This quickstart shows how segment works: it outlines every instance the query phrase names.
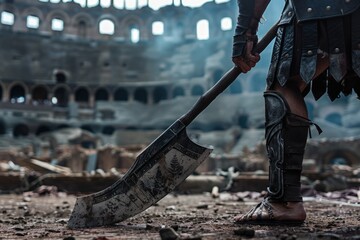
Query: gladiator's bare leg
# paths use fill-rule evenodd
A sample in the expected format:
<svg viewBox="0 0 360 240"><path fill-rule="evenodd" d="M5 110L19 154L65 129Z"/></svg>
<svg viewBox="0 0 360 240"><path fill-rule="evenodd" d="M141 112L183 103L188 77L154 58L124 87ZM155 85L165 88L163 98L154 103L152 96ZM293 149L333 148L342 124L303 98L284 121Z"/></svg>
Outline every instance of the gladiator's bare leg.
<svg viewBox="0 0 360 240"><path fill-rule="evenodd" d="M269 173L270 177L269 183L270 187L268 188L269 196L255 207L245 214L235 217L235 223L266 224L266 225L279 224L301 224L306 218L306 213L302 201L300 191L300 181L303 152L300 150L294 154L290 153L287 148L301 148L305 147L307 136L307 132L306 120L308 117L307 109L302 92L306 89L306 84L299 77L295 77L289 80L285 86L280 86L279 84L275 84L265 92L265 98L272 98L266 95L273 94L274 98L282 99L288 115L295 116L295 124L287 123L277 126L266 126L272 130L267 130L266 139L267 137L267 147L270 163ZM323 72L328 66L327 59L320 59L315 77ZM275 135L273 129L275 128L282 129L279 135L279 141L269 140L269 135ZM266 101L267 109L271 105L269 110L277 110L273 108L280 108L275 104L268 104L273 100ZM284 166L280 171L276 166L280 163ZM278 117L271 117L270 121L274 121ZM278 146L281 141L285 142L283 146ZM286 122L293 118L285 117ZM276 180L277 176L282 175L280 180ZM302 127L296 126L304 124ZM276 154L271 154L272 150ZM283 153L283 158L279 153ZM301 119L296 120L297 116ZM279 116L279 121L282 121ZM269 112L267 116L269 119ZM296 188L294 190L289 188Z"/></svg>

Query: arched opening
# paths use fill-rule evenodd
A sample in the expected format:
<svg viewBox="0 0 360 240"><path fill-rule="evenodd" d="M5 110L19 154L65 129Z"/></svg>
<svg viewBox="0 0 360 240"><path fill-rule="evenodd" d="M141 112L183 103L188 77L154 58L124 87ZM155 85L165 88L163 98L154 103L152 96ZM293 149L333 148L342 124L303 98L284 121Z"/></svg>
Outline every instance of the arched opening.
<svg viewBox="0 0 360 240"><path fill-rule="evenodd" d="M90 125L84 125L80 127L82 128L81 129L85 130L92 133L96 133L95 132L94 128Z"/></svg>
<svg viewBox="0 0 360 240"><path fill-rule="evenodd" d="M113 35L115 32L115 25L113 21L109 19L104 19L99 22L99 33L105 35Z"/></svg>
<svg viewBox="0 0 360 240"><path fill-rule="evenodd" d="M161 21L156 21L152 23L152 34L155 35L163 35L164 33L164 23Z"/></svg>
<svg viewBox="0 0 360 240"><path fill-rule="evenodd" d="M56 83L61 84L66 83L66 75L62 72L57 72L55 75L55 77Z"/></svg>
<svg viewBox="0 0 360 240"><path fill-rule="evenodd" d="M26 98L25 89L20 85L15 85L11 88L10 93L10 102L13 103L20 103L24 104L26 102Z"/></svg>
<svg viewBox="0 0 360 240"><path fill-rule="evenodd" d="M1 24L10 26L14 25L15 21L15 15L12 13L7 11L3 11L0 18Z"/></svg>
<svg viewBox="0 0 360 240"><path fill-rule="evenodd" d="M51 28L53 31L60 32L64 30L64 22L63 20L58 18L54 18L53 20L52 18L51 24Z"/></svg>
<svg viewBox="0 0 360 240"><path fill-rule="evenodd" d="M209 21L205 19L203 19L199 21L198 20L196 28L197 38L199 40L205 40L209 39Z"/></svg>
<svg viewBox="0 0 360 240"><path fill-rule="evenodd" d="M35 135L36 134L38 136L42 134L42 133L46 133L51 131L51 128L49 126L41 125L37 128Z"/></svg>
<svg viewBox="0 0 360 240"><path fill-rule="evenodd" d="M47 104L48 102L48 93L47 89L43 86L36 86L32 91L32 103L36 105L38 104L42 105L43 104Z"/></svg>
<svg viewBox="0 0 360 240"><path fill-rule="evenodd" d="M102 131L103 134L107 135L111 135L115 132L115 128L112 126L105 126Z"/></svg>
<svg viewBox="0 0 360 240"><path fill-rule="evenodd" d="M328 114L325 118L326 121L330 122L339 126L342 126L342 117L340 113L337 113L336 112Z"/></svg>
<svg viewBox="0 0 360 240"><path fill-rule="evenodd" d="M117 101L128 101L129 96L128 95L128 91L126 89L122 88L119 88L115 91L114 96L114 100Z"/></svg>
<svg viewBox="0 0 360 240"><path fill-rule="evenodd" d="M28 136L29 134L29 129L27 125L23 124L19 124L15 126L13 130L13 136L15 137Z"/></svg>
<svg viewBox="0 0 360 240"><path fill-rule="evenodd" d="M140 31L138 27L136 26L131 26L129 30L130 32L130 41L133 43L138 43L140 40Z"/></svg>
<svg viewBox="0 0 360 240"><path fill-rule="evenodd" d="M227 31L232 30L232 19L229 17L225 17L221 19L221 28L223 31Z"/></svg>
<svg viewBox="0 0 360 240"><path fill-rule="evenodd" d="M4 135L6 132L6 125L4 121L2 120L0 120L0 135Z"/></svg>
<svg viewBox="0 0 360 240"><path fill-rule="evenodd" d="M88 103L89 101L89 93L87 89L83 87L81 87L77 89L75 93L75 101L77 102L84 103Z"/></svg>
<svg viewBox="0 0 360 240"><path fill-rule="evenodd" d="M60 87L56 89L54 93L54 97L52 99L52 103L57 106L62 107L67 107L68 105L69 98L69 94L66 88L62 87Z"/></svg>
<svg viewBox="0 0 360 240"><path fill-rule="evenodd" d="M173 93L172 94L173 98L175 98L179 96L185 96L185 90L181 87L177 86L179 87L175 87L173 90Z"/></svg>
<svg viewBox="0 0 360 240"><path fill-rule="evenodd" d="M84 37L84 39L87 35L87 25L85 21L84 20L80 20L78 23L77 33L79 37Z"/></svg>
<svg viewBox="0 0 360 240"><path fill-rule="evenodd" d="M72 126L66 124L62 124L60 125L59 125L55 128L58 130L69 128Z"/></svg>
<svg viewBox="0 0 360 240"><path fill-rule="evenodd" d="M96 91L95 96L95 101L108 101L109 99L109 94L107 90L103 88L100 88Z"/></svg>
<svg viewBox="0 0 360 240"><path fill-rule="evenodd" d="M153 93L153 98L155 103L157 103L168 98L167 96L167 92L165 88L163 87L159 87L155 88L155 89Z"/></svg>
<svg viewBox="0 0 360 240"><path fill-rule="evenodd" d="M147 89L141 88L139 88L135 90L134 97L135 101L136 101L146 104L148 101L148 94L146 90Z"/></svg>
<svg viewBox="0 0 360 240"><path fill-rule="evenodd" d="M195 87L194 85L191 91L191 95L194 96L201 96L204 92L204 91L203 87L199 85L195 85Z"/></svg>
<svg viewBox="0 0 360 240"><path fill-rule="evenodd" d="M27 28L32 29L38 29L40 25L40 21L39 17L31 15L30 15L28 16L27 16L26 20L26 24Z"/></svg>

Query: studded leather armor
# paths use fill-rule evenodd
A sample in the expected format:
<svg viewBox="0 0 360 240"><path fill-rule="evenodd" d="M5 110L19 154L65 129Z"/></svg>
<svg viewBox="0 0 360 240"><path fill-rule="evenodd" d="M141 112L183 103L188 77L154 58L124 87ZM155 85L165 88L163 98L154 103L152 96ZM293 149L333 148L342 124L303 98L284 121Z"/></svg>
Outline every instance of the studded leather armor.
<svg viewBox="0 0 360 240"><path fill-rule="evenodd" d="M351 13L360 7L360 0L291 0L293 3L297 18L298 21L303 21L319 19L324 19L337 17L346 15Z"/></svg>

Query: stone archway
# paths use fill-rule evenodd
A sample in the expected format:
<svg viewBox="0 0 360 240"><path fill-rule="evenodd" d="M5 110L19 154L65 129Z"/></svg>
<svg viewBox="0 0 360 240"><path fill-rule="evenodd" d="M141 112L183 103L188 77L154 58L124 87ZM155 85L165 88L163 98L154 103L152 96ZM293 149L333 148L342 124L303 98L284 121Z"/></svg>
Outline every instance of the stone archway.
<svg viewBox="0 0 360 240"><path fill-rule="evenodd" d="M173 99L174 98L175 98L179 96L185 96L185 91L183 87L178 86L174 88L172 92Z"/></svg>
<svg viewBox="0 0 360 240"><path fill-rule="evenodd" d="M85 87L82 87L78 88L75 92L75 101L81 103L89 103L89 101L90 95L88 90Z"/></svg>
<svg viewBox="0 0 360 240"><path fill-rule="evenodd" d="M154 103L157 103L168 98L168 95L166 90L165 87L158 87L154 89L153 95Z"/></svg>
<svg viewBox="0 0 360 240"><path fill-rule="evenodd" d="M114 96L114 101L128 101L129 97L128 91L126 89L122 88L119 88L115 91Z"/></svg>
<svg viewBox="0 0 360 240"><path fill-rule="evenodd" d="M17 85L12 86L10 90L10 92L9 99L11 103L22 103L22 104L26 103L26 92L24 87L19 84L15 84Z"/></svg>
<svg viewBox="0 0 360 240"><path fill-rule="evenodd" d="M109 95L108 91L104 88L99 88L95 93L95 101L108 101L109 99Z"/></svg>
<svg viewBox="0 0 360 240"><path fill-rule="evenodd" d="M60 107L66 107L68 106L69 98L69 91L64 87L59 87L55 90L54 95L53 104Z"/></svg>
<svg viewBox="0 0 360 240"><path fill-rule="evenodd" d="M47 104L48 102L48 89L46 87L42 86L35 86L37 87L33 88L32 93L31 100L33 104Z"/></svg>
<svg viewBox="0 0 360 240"><path fill-rule="evenodd" d="M20 124L15 125L15 127L13 129L13 136L15 137L28 136L30 132L29 127L25 124L20 123Z"/></svg>
<svg viewBox="0 0 360 240"><path fill-rule="evenodd" d="M139 88L135 90L134 95L134 100L145 104L148 102L148 94L145 88Z"/></svg>

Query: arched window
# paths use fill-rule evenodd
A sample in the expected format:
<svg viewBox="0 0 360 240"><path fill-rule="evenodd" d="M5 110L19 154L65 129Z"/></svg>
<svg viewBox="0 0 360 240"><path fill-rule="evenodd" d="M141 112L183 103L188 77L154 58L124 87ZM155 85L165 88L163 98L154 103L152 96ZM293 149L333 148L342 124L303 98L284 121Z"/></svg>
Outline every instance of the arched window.
<svg viewBox="0 0 360 240"><path fill-rule="evenodd" d="M140 39L140 32L138 28L134 26L130 28L130 39L132 43L138 43Z"/></svg>
<svg viewBox="0 0 360 240"><path fill-rule="evenodd" d="M163 35L164 31L164 23L161 21L155 21L154 23L153 21L152 27L152 31L153 35Z"/></svg>
<svg viewBox="0 0 360 240"><path fill-rule="evenodd" d="M1 14L1 23L4 25L13 25L15 21L15 17L13 13L5 11L4 10Z"/></svg>
<svg viewBox="0 0 360 240"><path fill-rule="evenodd" d="M136 9L137 5L137 1L131 0L125 0L125 8L128 10L132 10Z"/></svg>
<svg viewBox="0 0 360 240"><path fill-rule="evenodd" d="M111 5L111 0L100 0L100 3L101 7L105 8L109 8Z"/></svg>
<svg viewBox="0 0 360 240"><path fill-rule="evenodd" d="M125 0L113 0L113 4L115 8L122 9L124 9L125 5Z"/></svg>
<svg viewBox="0 0 360 240"><path fill-rule="evenodd" d="M13 103L24 103L26 102L26 98L25 91L23 87L19 85L16 85L12 87L10 91L10 102Z"/></svg>
<svg viewBox="0 0 360 240"><path fill-rule="evenodd" d="M183 88L181 87L175 87L172 94L173 98L175 98L179 96L185 96L185 92Z"/></svg>
<svg viewBox="0 0 360 240"><path fill-rule="evenodd" d="M89 93L87 89L82 87L78 89L77 89L75 93L75 101L78 102L89 102Z"/></svg>
<svg viewBox="0 0 360 240"><path fill-rule="evenodd" d="M139 88L135 90L134 97L135 100L143 103L147 103L148 99L148 95L146 90L143 88Z"/></svg>
<svg viewBox="0 0 360 240"><path fill-rule="evenodd" d="M87 33L87 25L85 21L84 20L80 20L78 23L78 36L82 37L86 37Z"/></svg>
<svg viewBox="0 0 360 240"><path fill-rule="evenodd" d="M101 88L97 90L95 94L95 100L98 101L108 101L109 97L108 91L106 89L102 88Z"/></svg>
<svg viewBox="0 0 360 240"><path fill-rule="evenodd" d="M128 93L126 89L120 88L116 90L114 94L114 100L117 101L128 101Z"/></svg>
<svg viewBox="0 0 360 240"><path fill-rule="evenodd" d="M59 32L64 30L64 21L62 19L54 18L53 20L52 18L51 25L51 29L54 31L59 31Z"/></svg>
<svg viewBox="0 0 360 240"><path fill-rule="evenodd" d="M27 136L29 135L29 127L27 125L23 124L19 124L15 126L13 130L13 135L14 137Z"/></svg>
<svg viewBox="0 0 360 240"><path fill-rule="evenodd" d="M334 112L329 114L325 117L325 118L326 121L330 122L339 126L343 125L342 124L342 117L340 113Z"/></svg>
<svg viewBox="0 0 360 240"><path fill-rule="evenodd" d="M87 0L87 7L94 7L99 5L99 0Z"/></svg>
<svg viewBox="0 0 360 240"><path fill-rule="evenodd" d="M51 130L52 129L48 126L44 125L40 125L37 129L35 135L37 135L37 136L42 134L43 133L50 132Z"/></svg>
<svg viewBox="0 0 360 240"><path fill-rule="evenodd" d="M40 24L40 20L39 17L30 15L28 16L27 16L26 20L26 24L27 28L34 29L38 29Z"/></svg>
<svg viewBox="0 0 360 240"><path fill-rule="evenodd" d="M161 101L162 100L167 99L167 92L165 88L163 87L159 87L155 88L155 89L153 93L153 98L155 103L157 103Z"/></svg>
<svg viewBox="0 0 360 240"><path fill-rule="evenodd" d="M6 133L6 125L4 121L2 120L0 120L0 134L2 135Z"/></svg>
<svg viewBox="0 0 360 240"><path fill-rule="evenodd" d="M101 20L99 24L99 32L100 34L109 35L113 35L115 32L115 25L112 21L108 19L103 19L105 20Z"/></svg>
<svg viewBox="0 0 360 240"><path fill-rule="evenodd" d="M197 24L196 28L197 38L199 40L205 40L209 39L209 24L208 20L203 19L203 20L198 21Z"/></svg>
<svg viewBox="0 0 360 240"><path fill-rule="evenodd" d="M232 29L232 19L229 17L225 17L221 19L221 28L223 31L227 31Z"/></svg>
<svg viewBox="0 0 360 240"><path fill-rule="evenodd" d="M48 98L48 92L46 88L42 86L36 86L32 91L32 100L34 104L45 104Z"/></svg>
<svg viewBox="0 0 360 240"><path fill-rule="evenodd" d="M108 135L112 135L115 131L116 129L112 126L105 126L102 131L103 134Z"/></svg>
<svg viewBox="0 0 360 240"><path fill-rule="evenodd" d="M67 107L68 105L69 98L69 94L66 88L62 87L60 87L56 89L54 93L54 97L52 99L52 103L60 107Z"/></svg>

